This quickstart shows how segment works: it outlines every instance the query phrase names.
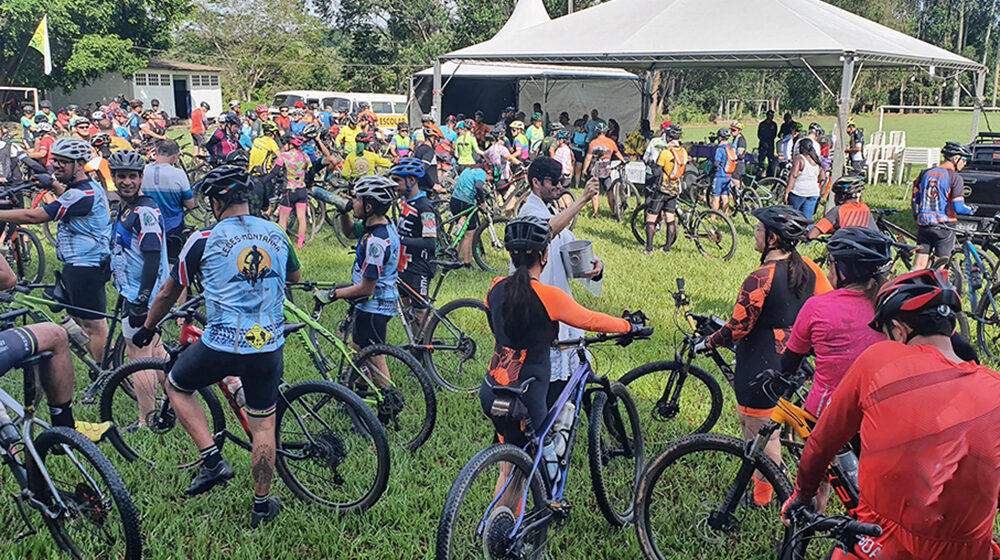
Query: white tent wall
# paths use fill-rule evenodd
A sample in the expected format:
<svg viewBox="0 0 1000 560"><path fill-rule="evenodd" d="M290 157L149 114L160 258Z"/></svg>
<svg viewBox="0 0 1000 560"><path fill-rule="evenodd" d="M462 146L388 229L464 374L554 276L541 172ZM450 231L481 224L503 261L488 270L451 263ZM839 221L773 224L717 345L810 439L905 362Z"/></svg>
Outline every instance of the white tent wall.
<svg viewBox="0 0 1000 560"><path fill-rule="evenodd" d="M621 139L637 128L641 117L641 95L639 84L633 80L591 78L551 80L539 79L523 80L520 85L518 109L527 115L531 115L533 103L537 102L541 103L543 111L549 122L556 122L560 112L565 111L569 114L571 123L596 108L603 119L615 119L621 127Z"/></svg>

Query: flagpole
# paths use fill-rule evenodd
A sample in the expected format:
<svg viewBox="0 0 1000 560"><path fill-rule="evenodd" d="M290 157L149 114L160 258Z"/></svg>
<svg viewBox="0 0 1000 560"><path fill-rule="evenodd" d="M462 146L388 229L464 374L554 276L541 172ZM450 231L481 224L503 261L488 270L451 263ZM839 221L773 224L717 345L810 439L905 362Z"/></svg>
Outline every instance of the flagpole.
<svg viewBox="0 0 1000 560"><path fill-rule="evenodd" d="M13 81L20 67L27 52L31 46L31 41L37 31L37 27L29 36L29 40L25 44L25 46L17 60L17 63L7 79L7 85L13 86L14 85ZM43 58L43 70L45 62L44 54L42 54ZM47 14L43 14L43 20L46 19ZM46 26L46 33L47 31L47 24Z"/></svg>

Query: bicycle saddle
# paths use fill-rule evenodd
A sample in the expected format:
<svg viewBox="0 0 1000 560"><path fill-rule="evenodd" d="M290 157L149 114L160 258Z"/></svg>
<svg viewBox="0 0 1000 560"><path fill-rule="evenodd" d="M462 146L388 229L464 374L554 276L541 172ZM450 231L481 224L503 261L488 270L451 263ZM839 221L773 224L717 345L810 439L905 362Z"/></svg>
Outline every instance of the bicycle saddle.
<svg viewBox="0 0 1000 560"><path fill-rule="evenodd" d="M12 366L12 369L15 368L21 369L40 364L45 361L51 358L53 354L50 352L46 351L28 357Z"/></svg>

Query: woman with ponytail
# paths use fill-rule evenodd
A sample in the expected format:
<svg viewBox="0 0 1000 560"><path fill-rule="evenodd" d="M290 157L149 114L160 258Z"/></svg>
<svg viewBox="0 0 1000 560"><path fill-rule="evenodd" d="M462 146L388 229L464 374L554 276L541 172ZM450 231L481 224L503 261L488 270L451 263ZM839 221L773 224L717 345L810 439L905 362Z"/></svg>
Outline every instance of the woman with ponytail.
<svg viewBox="0 0 1000 560"><path fill-rule="evenodd" d="M813 218L820 195L822 186L826 181L826 172L822 164L822 160L817 151L815 143L810 138L804 138L797 144L798 154L794 157L788 180L784 203L801 212L811 222Z"/></svg>

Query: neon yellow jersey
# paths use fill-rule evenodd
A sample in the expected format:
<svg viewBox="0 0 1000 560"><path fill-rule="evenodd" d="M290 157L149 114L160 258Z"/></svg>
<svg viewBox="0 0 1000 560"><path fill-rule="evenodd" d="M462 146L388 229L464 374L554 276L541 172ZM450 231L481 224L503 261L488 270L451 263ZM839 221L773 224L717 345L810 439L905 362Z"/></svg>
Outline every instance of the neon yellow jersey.
<svg viewBox="0 0 1000 560"><path fill-rule="evenodd" d="M360 127L354 127L346 126L341 129L336 138L335 142L338 146L342 146L349 154L354 154L356 147L355 137L361 132Z"/></svg>
<svg viewBox="0 0 1000 560"><path fill-rule="evenodd" d="M349 154L344 161L341 172L342 177L349 179L354 179L369 175L375 175L378 166L386 168L393 166L392 161L369 151L364 151L360 156L355 153Z"/></svg>
<svg viewBox="0 0 1000 560"><path fill-rule="evenodd" d="M255 174L262 175L271 171L280 152L279 148L275 140L269 136L262 136L257 138L253 141L249 156L249 170Z"/></svg>

